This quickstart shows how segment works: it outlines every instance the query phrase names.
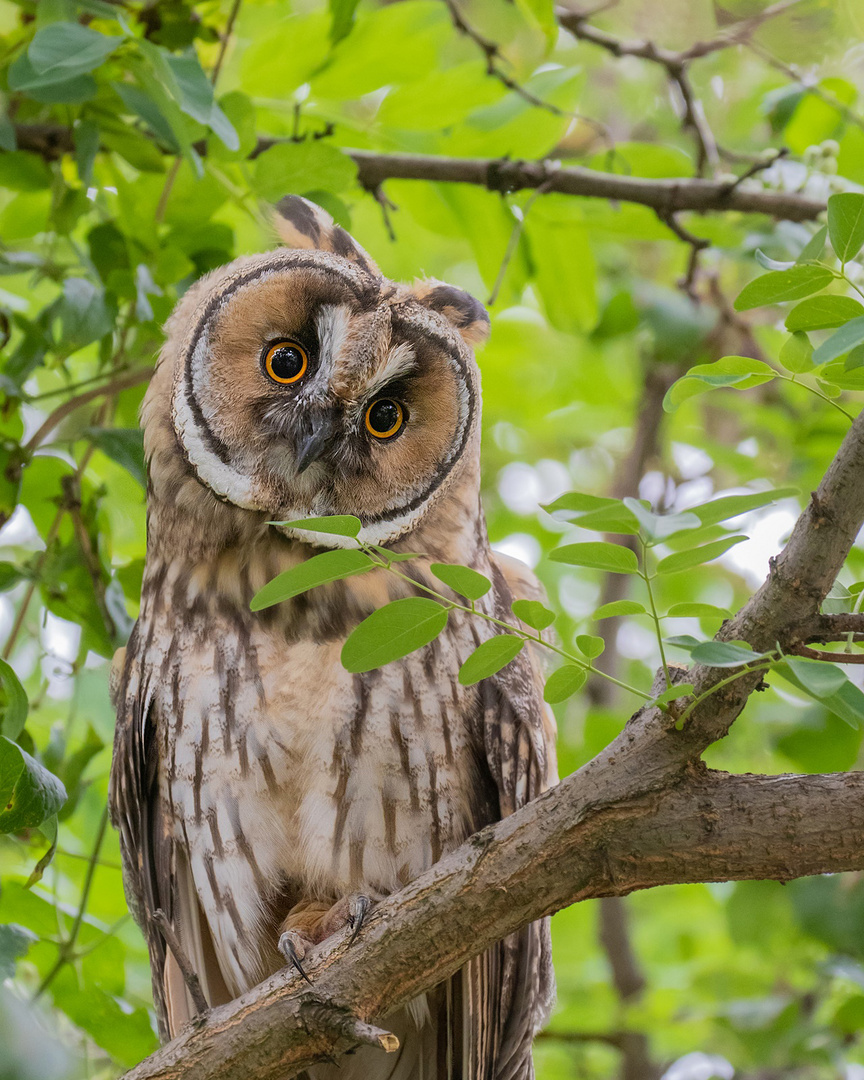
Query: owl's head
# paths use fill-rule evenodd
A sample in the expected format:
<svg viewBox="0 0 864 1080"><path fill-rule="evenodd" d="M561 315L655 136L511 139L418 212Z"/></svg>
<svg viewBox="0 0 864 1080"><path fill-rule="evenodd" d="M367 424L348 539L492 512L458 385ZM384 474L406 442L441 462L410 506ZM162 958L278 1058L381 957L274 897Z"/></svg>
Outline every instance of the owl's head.
<svg viewBox="0 0 864 1080"><path fill-rule="evenodd" d="M363 522L362 540L389 543L413 529L478 454L480 408L479 376L472 348L488 336L489 320L483 305L460 289L429 280L410 287L387 281L363 249L317 205L291 195L277 205L277 226L286 247L237 262L199 282L182 303L168 327L173 336L182 335L173 367L172 422L183 453L199 481L225 502L281 520L349 513Z"/></svg>

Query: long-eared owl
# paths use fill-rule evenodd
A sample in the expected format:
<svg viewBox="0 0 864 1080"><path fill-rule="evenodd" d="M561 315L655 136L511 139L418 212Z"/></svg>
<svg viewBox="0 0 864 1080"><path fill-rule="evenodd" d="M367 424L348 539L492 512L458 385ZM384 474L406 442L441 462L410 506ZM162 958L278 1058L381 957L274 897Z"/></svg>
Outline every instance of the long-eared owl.
<svg viewBox="0 0 864 1080"><path fill-rule="evenodd" d="M473 347L487 337L489 321L484 307L462 290L431 280L407 286L387 280L364 250L318 206L290 196L277 205L276 223L285 246L216 269L188 290L167 324L167 339L141 411L149 473L147 557L139 619L114 673L117 726L111 788L112 814L120 834L129 904L147 936L161 1034L173 1037L195 1013L179 967L152 915L165 912L212 1005L232 999L345 925L359 926L368 905L400 888L485 825L511 813L555 781L554 728L540 697L534 658L525 651L497 675L466 688L455 677L463 660L495 630L484 620L453 610L440 637L417 653L365 674L349 674L339 662L342 645L357 622L389 601L414 594L414 587L381 569L332 583L255 614L251 597L269 580L341 539L273 524L313 516L350 513L362 520L361 540L423 556L405 564L414 581L442 587L428 571L435 561L473 566L494 583L477 608L512 623L511 600L537 593L530 570L490 550L479 497L480 385ZM548 1012L552 982L548 921L531 925L482 954L441 986L385 1019L402 1044L389 1056L369 1048L311 1071L316 1078L523 1080L532 1076L531 1039Z"/></svg>

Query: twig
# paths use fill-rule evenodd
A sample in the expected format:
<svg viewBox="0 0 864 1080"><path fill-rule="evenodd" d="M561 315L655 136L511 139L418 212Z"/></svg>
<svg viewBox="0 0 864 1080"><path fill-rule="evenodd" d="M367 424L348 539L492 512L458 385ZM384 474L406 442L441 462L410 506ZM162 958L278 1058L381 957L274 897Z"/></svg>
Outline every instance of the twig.
<svg viewBox="0 0 864 1080"><path fill-rule="evenodd" d="M477 45L484 55L486 63L487 74L496 79L506 88L520 97L529 104L562 118L580 120L592 126L604 140L611 143L608 127L600 122L588 117L562 108L537 96L506 73L500 65L500 61L505 60L498 45L486 37L468 22L459 10L455 0L445 0L454 27Z"/></svg>
<svg viewBox="0 0 864 1080"><path fill-rule="evenodd" d="M728 185L729 192L734 191L741 183L774 165L778 161L787 156L789 152L788 147L782 147L767 157L761 158L751 164L749 168Z"/></svg>
<svg viewBox="0 0 864 1080"><path fill-rule="evenodd" d="M346 1039L354 1044L360 1043L380 1049L389 1054L398 1050L400 1045L399 1039L392 1033L368 1023L345 1010L332 1007L322 1002L314 1002L304 1006L303 1013L311 1027L330 1031L338 1038Z"/></svg>
<svg viewBox="0 0 864 1080"><path fill-rule="evenodd" d="M65 964L73 958L74 948L83 921L90 895L101 848L108 822L108 811L107 804L102 813L95 840L85 876L79 906L68 938L60 944L57 960L41 982L33 997L34 1002L46 991Z"/></svg>
<svg viewBox="0 0 864 1080"><path fill-rule="evenodd" d="M549 190L549 180L547 183L539 187L526 201L512 228L501 264L492 289L486 303L489 308L495 304L509 266L515 252L529 212L537 198Z"/></svg>
<svg viewBox="0 0 864 1080"><path fill-rule="evenodd" d="M767 63L788 78L799 85L806 93L818 98L830 106L836 111L848 122L864 130L864 119L848 106L813 82L808 80L797 68L784 62L758 43L747 41L747 46Z"/></svg>
<svg viewBox="0 0 864 1080"><path fill-rule="evenodd" d="M98 556L94 550L90 536L81 514L80 482L76 473L62 478L61 483L64 493L64 505L71 518L76 538L88 573L92 582L95 598L106 629L111 639L116 637L117 628L106 602L106 586Z"/></svg>
<svg viewBox="0 0 864 1080"><path fill-rule="evenodd" d="M591 25L588 21L596 12L588 14L560 8L555 10L559 23L578 39L605 49L616 57L633 56L656 64L664 68L670 84L679 96L682 109L682 127L692 131L697 151L696 174L701 177L709 167L713 171L719 161L716 141L705 117L701 102L695 94L689 74L689 63L716 51L746 42L759 26L794 6L799 0L782 0L758 14L737 23L734 27L713 39L697 43L684 51L674 51L662 48L650 40L621 40Z"/></svg>
<svg viewBox="0 0 864 1080"><path fill-rule="evenodd" d="M205 1016L209 1011L209 1006L201 986L199 978L182 946L174 929L163 910L160 908L151 913L151 919L158 927L166 945L171 951L184 979L185 984L199 1016Z"/></svg>
<svg viewBox="0 0 864 1080"><path fill-rule="evenodd" d="M242 2L242 0L234 0L226 25L225 30L221 37L220 49L210 77L211 86L215 87L218 80L229 43Z"/></svg>
<svg viewBox="0 0 864 1080"><path fill-rule="evenodd" d="M824 661L846 664L864 664L864 653L858 653L832 652L813 649L803 645L798 645L785 650L789 654Z"/></svg>
<svg viewBox="0 0 864 1080"><path fill-rule="evenodd" d="M134 369L108 382L69 399L53 410L34 434L22 448L27 455L32 454L52 431L68 416L91 401L105 395L110 396L149 380L153 373L152 367Z"/></svg>

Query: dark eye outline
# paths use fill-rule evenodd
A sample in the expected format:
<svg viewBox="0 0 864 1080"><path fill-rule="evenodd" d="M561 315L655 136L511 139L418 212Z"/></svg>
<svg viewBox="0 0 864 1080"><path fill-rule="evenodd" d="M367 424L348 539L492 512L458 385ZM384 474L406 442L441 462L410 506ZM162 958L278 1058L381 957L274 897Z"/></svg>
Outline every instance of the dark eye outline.
<svg viewBox="0 0 864 1080"><path fill-rule="evenodd" d="M404 428L408 417L407 409L399 402L392 398L382 398L374 399L368 406L364 415L364 424L367 431L377 440L384 441L390 440L399 435ZM399 413L399 418L394 426L386 432L380 432L374 429L370 422L370 415L373 407L384 402L389 402L395 405Z"/></svg>
<svg viewBox="0 0 864 1080"><path fill-rule="evenodd" d="M267 376L274 382L280 385L293 385L300 381L305 375L309 368L309 353L300 343L292 339L281 339L267 345L262 355L262 365ZM282 378L276 375L272 368L273 357L278 351L286 346L297 350L303 358L303 365L298 374L288 379Z"/></svg>

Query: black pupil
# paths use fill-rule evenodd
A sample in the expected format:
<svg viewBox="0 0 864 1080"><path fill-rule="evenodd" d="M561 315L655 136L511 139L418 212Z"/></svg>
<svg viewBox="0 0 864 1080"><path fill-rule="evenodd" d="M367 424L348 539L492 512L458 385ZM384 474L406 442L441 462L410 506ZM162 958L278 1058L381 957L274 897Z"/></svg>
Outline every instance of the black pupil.
<svg viewBox="0 0 864 1080"><path fill-rule="evenodd" d="M400 411L396 403L388 399L384 399L374 403L370 409L369 418L370 425L374 431L381 433L388 432L397 425L400 419Z"/></svg>
<svg viewBox="0 0 864 1080"><path fill-rule="evenodd" d="M289 345L282 345L272 355L270 364L273 375L278 378L289 379L296 377L302 371L304 360L303 354L296 347Z"/></svg>

